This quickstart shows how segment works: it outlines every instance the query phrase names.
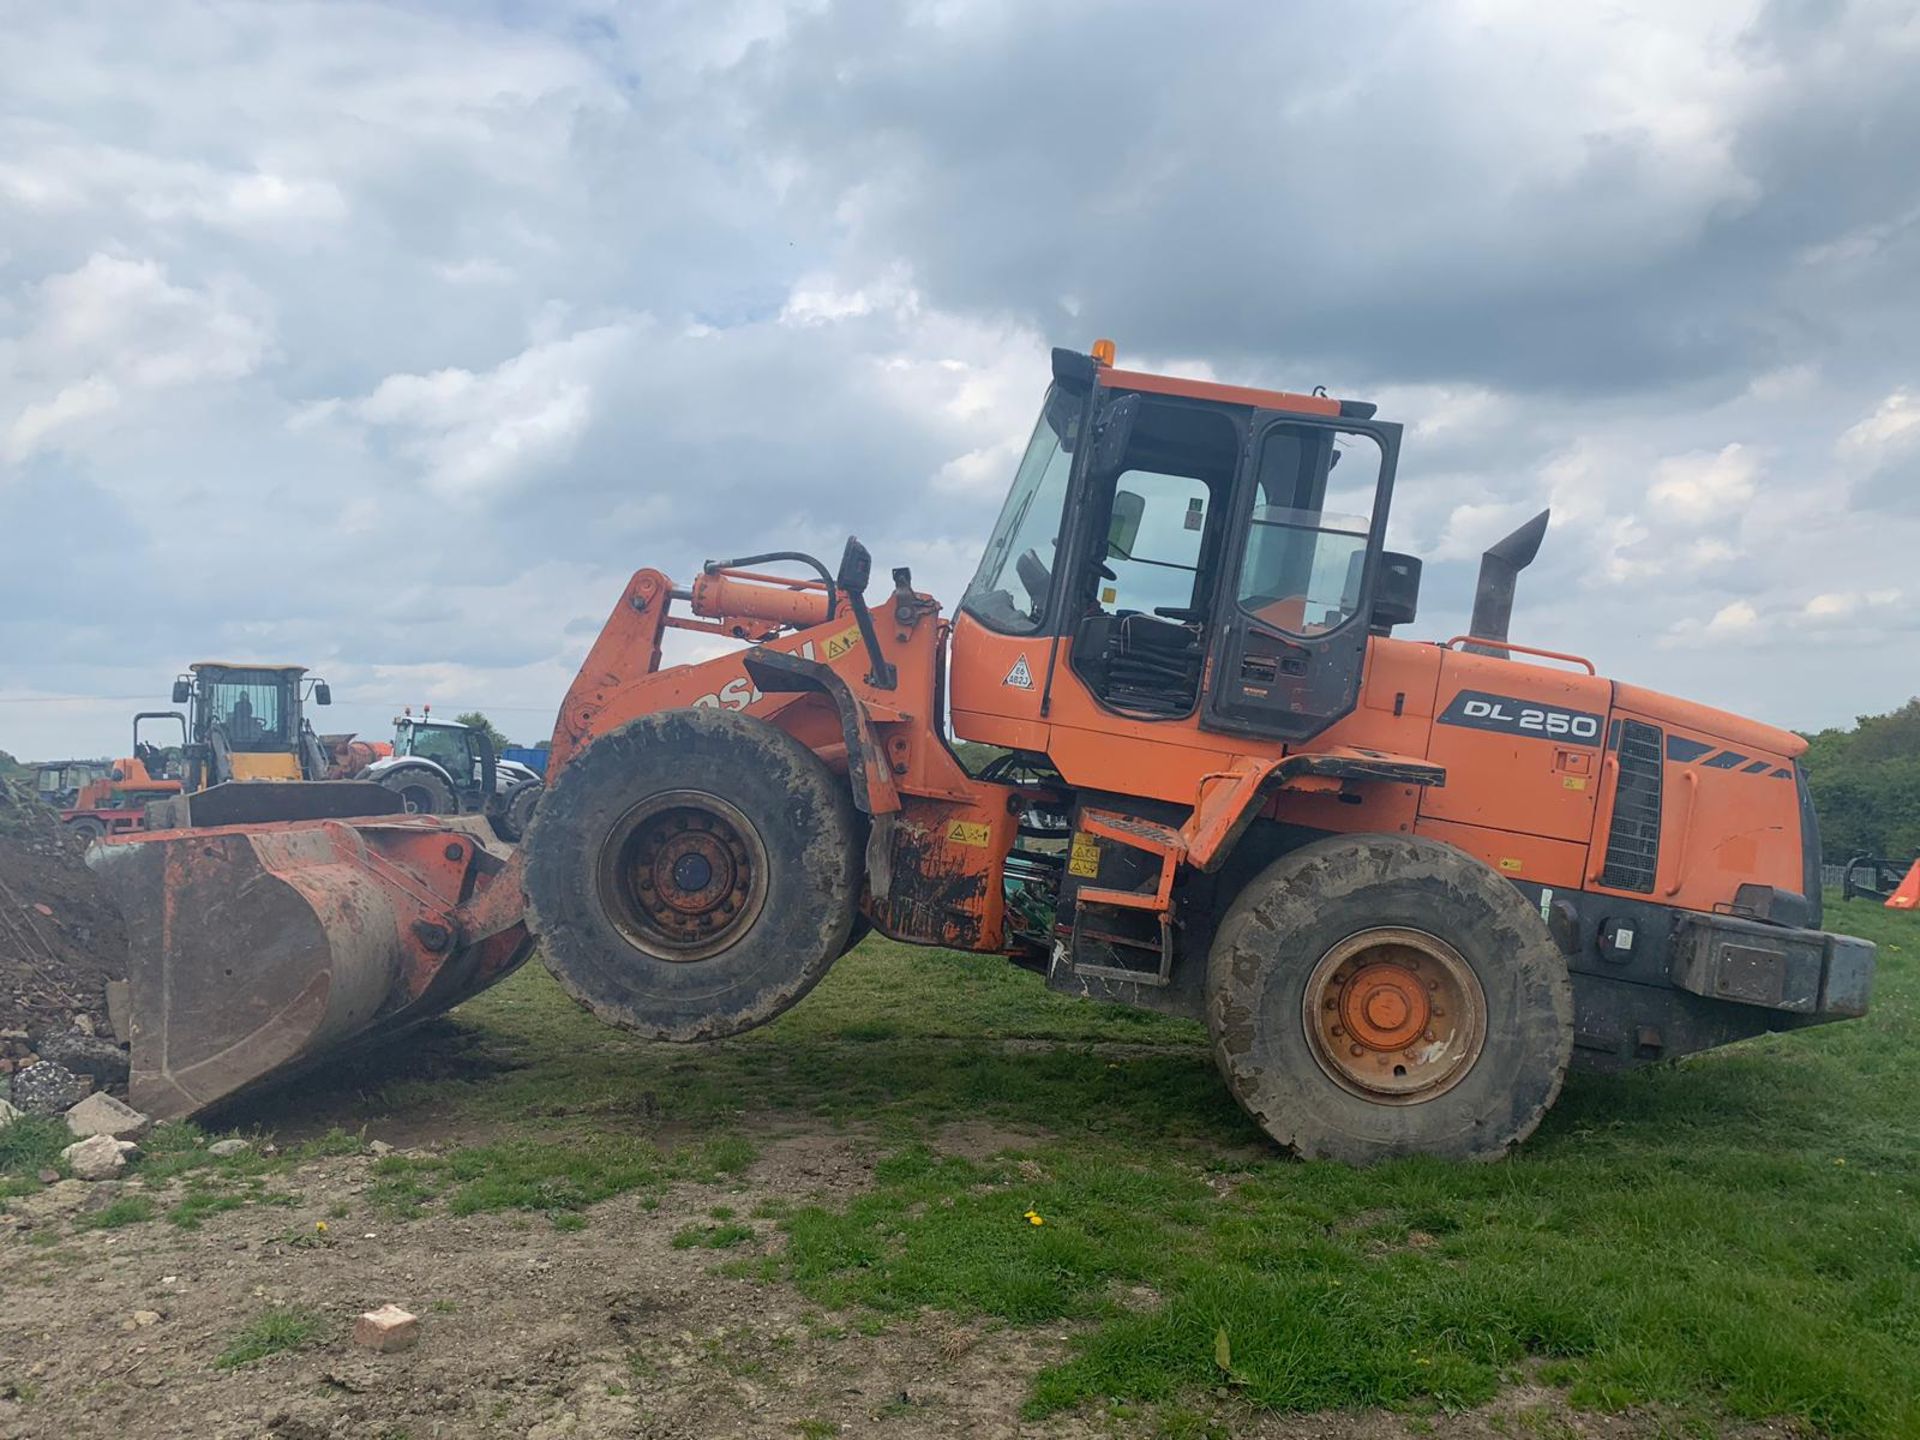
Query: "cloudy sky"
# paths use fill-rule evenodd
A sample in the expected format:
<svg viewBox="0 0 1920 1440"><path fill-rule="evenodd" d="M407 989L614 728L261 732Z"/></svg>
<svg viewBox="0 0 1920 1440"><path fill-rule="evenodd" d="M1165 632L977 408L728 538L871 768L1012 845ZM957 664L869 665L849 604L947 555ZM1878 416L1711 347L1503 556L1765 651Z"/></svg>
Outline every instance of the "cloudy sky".
<svg viewBox="0 0 1920 1440"><path fill-rule="evenodd" d="M334 682L333 726L378 730L401 703L485 708L518 740L537 738L628 572L779 546L833 553L849 530L952 603L970 572L1045 382L1047 347L1114 336L1125 364L1371 398L1408 427L1391 541L1429 559L1420 634L1462 629L1477 551L1545 503L1555 524L1522 589L1515 638L1592 655L1604 672L1805 728L1895 706L1920 687L1920 14L1908 0L1550 5L1504 0L1364 4L727 0L269 4L0 0L0 746L23 756L123 752L127 717L202 655L303 660Z"/></svg>

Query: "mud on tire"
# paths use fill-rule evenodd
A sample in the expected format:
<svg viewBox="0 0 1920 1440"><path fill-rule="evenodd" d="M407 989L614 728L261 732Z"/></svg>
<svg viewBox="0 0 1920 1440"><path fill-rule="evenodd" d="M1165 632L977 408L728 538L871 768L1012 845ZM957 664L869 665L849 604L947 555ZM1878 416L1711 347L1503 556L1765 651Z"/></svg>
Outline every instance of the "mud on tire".
<svg viewBox="0 0 1920 1440"><path fill-rule="evenodd" d="M765 721L698 707L644 717L588 745L547 786L524 840L529 918L551 971L597 1018L653 1038L686 1041L720 1038L768 1022L802 997L848 946L858 894L859 845L848 789L805 747Z"/></svg>
<svg viewBox="0 0 1920 1440"><path fill-rule="evenodd" d="M1572 1048L1573 993L1564 961L1539 917L1515 888L1484 865L1449 846L1411 836L1331 837L1282 856L1250 882L1227 911L1208 957L1207 1011L1217 1064L1236 1098L1269 1135L1302 1156L1362 1164L1414 1153L1461 1159L1495 1159L1531 1133L1559 1093Z"/></svg>

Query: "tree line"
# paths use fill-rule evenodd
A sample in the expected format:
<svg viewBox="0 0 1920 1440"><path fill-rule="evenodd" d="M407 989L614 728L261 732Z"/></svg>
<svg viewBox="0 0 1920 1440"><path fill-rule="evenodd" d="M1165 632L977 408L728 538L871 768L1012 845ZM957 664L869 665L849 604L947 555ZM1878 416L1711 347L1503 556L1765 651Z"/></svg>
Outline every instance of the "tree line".
<svg viewBox="0 0 1920 1440"><path fill-rule="evenodd" d="M1887 714L1860 717L1850 729L1828 729L1808 736L1809 748L1803 759L1819 820L1824 854L1829 863L1840 863L1856 855L1873 855L1905 860L1920 853L1920 702L1920 697Z"/></svg>

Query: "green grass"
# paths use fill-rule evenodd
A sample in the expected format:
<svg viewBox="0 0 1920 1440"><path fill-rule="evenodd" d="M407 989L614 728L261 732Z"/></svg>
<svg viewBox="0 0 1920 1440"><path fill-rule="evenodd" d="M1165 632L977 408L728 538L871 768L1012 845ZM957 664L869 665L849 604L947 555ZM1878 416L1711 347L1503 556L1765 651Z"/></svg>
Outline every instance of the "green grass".
<svg viewBox="0 0 1920 1440"><path fill-rule="evenodd" d="M671 1241L672 1247L678 1249L701 1247L712 1249L728 1248L753 1239L756 1232L750 1226L739 1223L727 1223L716 1225L695 1224L683 1227L674 1234Z"/></svg>
<svg viewBox="0 0 1920 1440"><path fill-rule="evenodd" d="M319 1337L326 1326L323 1318L312 1310L296 1307L268 1309L234 1336L215 1362L217 1368L230 1369L252 1364L269 1355L302 1347Z"/></svg>
<svg viewBox="0 0 1920 1440"><path fill-rule="evenodd" d="M788 1276L818 1303L905 1314L928 1305L1025 1324L1084 1321L1070 1358L1038 1377L1030 1409L1038 1415L1103 1398L1159 1402L1224 1382L1251 1404L1281 1410L1472 1405L1489 1398L1529 1360L1544 1360L1575 1403L1603 1409L1654 1403L1744 1419L1795 1416L1823 1434L1885 1436L1920 1434L1920 1091L1912 1072L1920 922L1857 906L1837 909L1832 922L1882 942L1880 987L1868 1020L1778 1037L1627 1077L1575 1077L1539 1135L1519 1155L1492 1167L1409 1161L1362 1171L1272 1158L1221 1171L1149 1124L1127 1142L1069 1112L1051 1117L1062 1138L1027 1155L973 1163L905 1145L879 1166L874 1189L841 1211L806 1209L788 1219ZM1207 1186L1209 1167L1231 1184L1223 1197Z"/></svg>
<svg viewBox="0 0 1920 1440"><path fill-rule="evenodd" d="M62 1118L23 1114L0 1130L0 1203L11 1195L29 1194L43 1187L37 1173L44 1168L51 1168L65 1175L66 1169L59 1153L74 1141Z"/></svg>
<svg viewBox="0 0 1920 1440"><path fill-rule="evenodd" d="M119 1196L99 1211L77 1215L74 1222L77 1229L109 1229L149 1221L155 1217L157 1210L152 1197L142 1194L128 1194Z"/></svg>

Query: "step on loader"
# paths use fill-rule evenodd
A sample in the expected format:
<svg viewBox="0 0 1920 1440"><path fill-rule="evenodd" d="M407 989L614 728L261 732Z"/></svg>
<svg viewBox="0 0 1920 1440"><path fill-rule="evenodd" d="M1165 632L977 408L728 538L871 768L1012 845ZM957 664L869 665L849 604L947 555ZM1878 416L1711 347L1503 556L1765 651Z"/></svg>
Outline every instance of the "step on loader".
<svg viewBox="0 0 1920 1440"><path fill-rule="evenodd" d="M663 1041L711 1040L766 1022L796 1002L869 929L906 942L1004 955L1072 994L1205 1019L1226 1085L1270 1136L1302 1155L1362 1163L1409 1154L1490 1159L1528 1136L1556 1097L1569 1064L1613 1070L1866 1011L1874 947L1821 929L1819 844L1794 734L1597 675L1590 662L1508 638L1516 579L1544 538L1544 514L1487 552L1468 636L1426 643L1394 635L1416 617L1421 563L1383 546L1402 434L1366 403L1122 371L1104 341L1090 355L1058 350L1041 414L974 578L951 619L899 569L882 604L869 606L870 556L851 540L836 570L793 551L708 563L686 584L644 568L627 583L563 703L553 735L547 790L519 851L485 875L460 823L421 816L233 827L214 855L196 835L97 847L161 850L122 891L140 938L177 984L155 1023L182 1029L182 1005L249 1005L261 968L284 970L282 1011L321 1014L301 1055L361 1027L403 1024L424 996L463 993L516 963L532 934L561 985L602 1020ZM279 883L238 953L210 917L260 875ZM701 663L662 665L662 640L675 628L738 644ZM951 730L1001 753L971 774L946 741ZM241 1085L274 1069L272 1048L219 1074ZM352 997L334 999L313 964L355 980ZM228 1057L247 1054L244 1018L230 1025Z"/></svg>

